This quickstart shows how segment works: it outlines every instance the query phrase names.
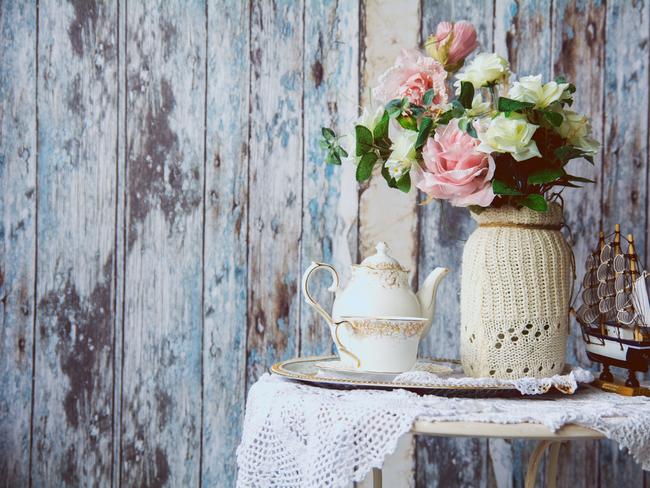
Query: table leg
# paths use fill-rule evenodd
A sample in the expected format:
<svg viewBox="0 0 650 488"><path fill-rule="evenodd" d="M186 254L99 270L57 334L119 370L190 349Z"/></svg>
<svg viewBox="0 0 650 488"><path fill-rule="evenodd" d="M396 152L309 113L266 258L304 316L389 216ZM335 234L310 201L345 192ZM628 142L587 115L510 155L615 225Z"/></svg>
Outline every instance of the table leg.
<svg viewBox="0 0 650 488"><path fill-rule="evenodd" d="M556 488L557 484L558 465L558 461L561 444L561 442L556 441L552 443L549 452L549 456L547 461L546 480L547 488Z"/></svg>
<svg viewBox="0 0 650 488"><path fill-rule="evenodd" d="M551 443L551 441L542 441L538 443L530 457L527 468L526 473L524 486L527 488L535 488L535 483L540 463L543 458L545 452Z"/></svg>
<svg viewBox="0 0 650 488"><path fill-rule="evenodd" d="M382 470L379 468L372 468L373 478L373 488L382 488L383 481L382 478Z"/></svg>

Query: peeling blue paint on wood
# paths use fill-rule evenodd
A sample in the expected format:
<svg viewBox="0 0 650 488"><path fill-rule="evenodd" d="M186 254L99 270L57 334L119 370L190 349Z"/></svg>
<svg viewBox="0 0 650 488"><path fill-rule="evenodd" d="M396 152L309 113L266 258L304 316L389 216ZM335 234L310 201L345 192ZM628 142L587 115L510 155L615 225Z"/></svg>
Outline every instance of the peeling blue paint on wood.
<svg viewBox="0 0 650 488"><path fill-rule="evenodd" d="M92 2L73 4L54 0L40 2L38 30L38 175L37 190L38 240L35 354L31 477L35 486L44 485L56 480L61 484L76 485L109 484L111 480L112 426L112 394L115 227L115 169L117 69L116 44L117 9L114 3L96 4Z"/></svg>
<svg viewBox="0 0 650 488"><path fill-rule="evenodd" d="M0 58L0 185L2 196L0 200L0 415L0 481L2 485L26 486L29 482L30 452L30 428L33 364L32 360L36 237L36 136L35 118L36 104L36 6L29 2L12 2L0 8L0 37L3 41L3 54Z"/></svg>
<svg viewBox="0 0 650 488"><path fill-rule="evenodd" d="M202 487L233 486L236 475L235 447L239 442L244 411L246 367L247 288L248 196L248 128L250 43L248 27L250 20L249 3L233 0L224 8L221 1L210 1L207 6L208 32L207 45L206 168L204 257L203 310L204 323L203 336L203 376ZM224 93L228 93L228 101L224 104Z"/></svg>
<svg viewBox="0 0 650 488"><path fill-rule="evenodd" d="M551 54L553 76L563 75L576 85L578 95L573 110L591 114L594 132L602 140L603 128L603 115L602 111L605 34L605 5L597 6L585 1L579 2L556 0L554 4L552 31L553 35ZM562 194L565 206L565 220L571 230L567 237L573 248L578 276L583 276L585 259L595 243L595 233L600 226L601 216L601 156L593 167L584 161L571 162L572 174L581 174L598 182L586 189L566 189ZM559 478L569 485L579 486L586 485L596 486L598 482L599 463L598 458L599 447L606 444L593 441L563 444L561 455L562 462L559 467ZM592 365L585 354L579 325L572 319L567 355L567 362L588 367Z"/></svg>
<svg viewBox="0 0 650 488"><path fill-rule="evenodd" d="M359 7L357 1L341 2L325 0L308 3L309 11L305 17L304 92L305 109L303 124L304 150L303 173L303 199L308 210L302 214L301 269L305 268L313 261L329 262L340 270L345 264L335 260L334 243L354 241L350 252L356 253L356 236L348 236L337 211L339 200L341 171L333 171L330 165L324 166L324 156L318 142L321 137L321 126L333 127L338 134L349 128L358 115L356 102L359 91L358 56L358 29ZM332 342L327 323L299 298L301 302L301 355L329 354ZM328 309L333 301L333 294L327 290L331 283L331 277L326 273L315 274L309 288L318 302Z"/></svg>
<svg viewBox="0 0 650 488"><path fill-rule="evenodd" d="M301 302L298 285L302 269L313 259L338 262L337 244L356 254L357 230L340 216L341 170L325 165L316 141L321 124L343 129L356 115L360 80L358 66L366 45L358 22L372 2L318 0L314 2L155 2L40 0L5 2L0 8L3 55L0 59L0 179L3 190L1 206L0 310L2 314L0 358L0 485L18 486L62 485L233 486L236 475L235 450L240 434L246 387L274 362L293 355L325 352L331 343L325 326ZM594 129L604 140L602 163L591 170L600 183L586 191L565 191L567 218L573 230L579 272L597 226L637 221L636 239L648 252L648 64L649 6L642 2L484 0L422 3L421 30L423 38L444 18L473 20L483 49L497 48L521 73L564 74L578 85L577 109L594 115ZM416 486L521 486L531 443L431 439L419 442ZM648 476L610 441L574 443L563 447L559 484L570 486L648 485ZM419 209L419 268L426 270L440 263L459 270L463 241L474 226L464 210L433 204ZM423 354L446 355L457 349L458 274L442 284L433 337L423 344ZM569 361L586 364L578 337L569 346ZM324 277L317 290L324 303L331 303Z"/></svg>
<svg viewBox="0 0 650 488"><path fill-rule="evenodd" d="M650 261L648 231L648 208L649 202L648 187L648 90L650 83L648 47L650 18L650 5L646 2L609 2L606 7L606 38L604 62L603 148L602 169L602 224L605 231L611 231L616 223L621 223L623 232L633 232L637 249L644 251L646 267ZM642 486L644 475L628 454L620 452L612 442L599 444L599 482L604 486L615 486L625 479L626 486ZM615 369L615 374L624 376L626 372Z"/></svg>
<svg viewBox="0 0 650 488"><path fill-rule="evenodd" d="M247 386L251 384L274 362L297 354L299 338L299 295L302 200L302 160L303 156L302 121L303 84L302 80L304 3L288 0L273 2L252 2L251 18L250 141L249 172L248 269ZM287 89L280 80L294 77L302 81Z"/></svg>
<svg viewBox="0 0 650 488"><path fill-rule="evenodd" d="M161 2L128 2L126 14L126 172L126 244L124 286L124 312L121 463L120 479L123 486L197 486L200 476L202 337L203 316L201 291L203 287L202 267L203 219L205 85L206 41L205 2Z"/></svg>

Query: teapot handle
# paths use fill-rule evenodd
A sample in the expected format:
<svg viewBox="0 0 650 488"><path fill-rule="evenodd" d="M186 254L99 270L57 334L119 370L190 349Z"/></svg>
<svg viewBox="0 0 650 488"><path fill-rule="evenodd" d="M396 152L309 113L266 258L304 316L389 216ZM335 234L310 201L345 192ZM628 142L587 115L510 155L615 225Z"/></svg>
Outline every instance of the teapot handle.
<svg viewBox="0 0 650 488"><path fill-rule="evenodd" d="M339 284L339 276L335 269L330 264L312 262L303 275L302 282L302 290L306 303L311 306L326 320L328 324L333 325L332 317L315 301L309 292L308 285L309 280L313 272L321 268L328 270L332 277L332 285L327 289L331 292L335 292Z"/></svg>

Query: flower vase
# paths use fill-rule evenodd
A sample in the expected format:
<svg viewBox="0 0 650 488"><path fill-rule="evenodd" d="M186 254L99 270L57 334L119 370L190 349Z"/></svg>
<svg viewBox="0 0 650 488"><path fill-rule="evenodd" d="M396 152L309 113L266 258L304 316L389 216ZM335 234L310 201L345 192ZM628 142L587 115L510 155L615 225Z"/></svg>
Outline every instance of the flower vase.
<svg viewBox="0 0 650 488"><path fill-rule="evenodd" d="M513 207L489 208L471 215L479 225L466 242L463 254L461 286L461 361L466 374L473 377L492 377L502 379L515 379L523 377L548 377L563 371L569 323L568 316L573 274L571 249L560 231L563 220L562 207L552 202L546 212L538 212L525 208L517 209Z"/></svg>

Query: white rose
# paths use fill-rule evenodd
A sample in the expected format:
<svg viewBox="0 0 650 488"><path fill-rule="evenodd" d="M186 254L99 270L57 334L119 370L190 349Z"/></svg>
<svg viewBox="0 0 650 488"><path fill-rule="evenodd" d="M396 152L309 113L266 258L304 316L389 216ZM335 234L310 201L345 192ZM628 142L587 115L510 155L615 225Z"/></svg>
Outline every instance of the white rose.
<svg viewBox="0 0 650 488"><path fill-rule="evenodd" d="M541 75L522 77L519 81L514 82L508 94L508 98L524 102L534 103L536 108L546 108L551 104L562 99L566 89L570 86L568 83L558 83L554 81L544 84L543 85Z"/></svg>
<svg viewBox="0 0 650 488"><path fill-rule="evenodd" d="M364 108L362 113L357 122L356 125L362 125L368 128L372 132L381 119L385 110L383 106L377 106L379 107L369 110L366 108Z"/></svg>
<svg viewBox="0 0 650 488"><path fill-rule="evenodd" d="M418 136L417 132L409 130L401 130L393 140L392 151L385 164L391 176L397 179L409 171L416 158L415 144Z"/></svg>
<svg viewBox="0 0 650 488"><path fill-rule="evenodd" d="M491 109L490 103L483 100L483 98L480 93L477 92L473 98L471 107L467 110L466 115L470 118L477 117L489 113Z"/></svg>
<svg viewBox="0 0 650 488"><path fill-rule="evenodd" d="M499 116L491 120L489 124L485 130L478 132L478 137L482 143L476 148L480 151L487 153L497 152L500 153L510 153L516 161L522 161L534 157L542 157L535 142L532 138L538 126L529 123L523 117L519 117L513 114L509 118L501 113Z"/></svg>
<svg viewBox="0 0 650 488"><path fill-rule="evenodd" d="M465 69L456 75L457 80L454 84L457 88L459 94L462 81L467 81L472 83L475 89L477 89L500 80L505 80L509 75L509 66L508 61L495 53L479 53Z"/></svg>
<svg viewBox="0 0 650 488"><path fill-rule="evenodd" d="M558 134L565 139L571 144L587 153L594 154L598 152L600 145L597 141L591 138L591 127L588 119L585 115L572 111L563 111L563 122L557 129Z"/></svg>

